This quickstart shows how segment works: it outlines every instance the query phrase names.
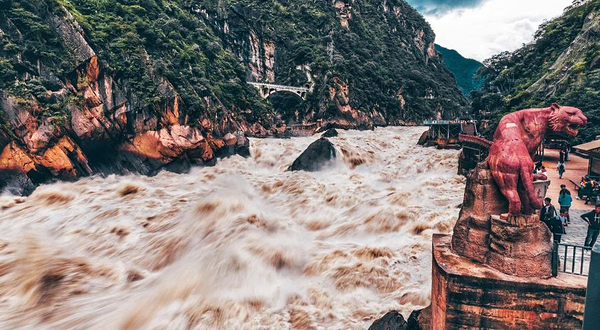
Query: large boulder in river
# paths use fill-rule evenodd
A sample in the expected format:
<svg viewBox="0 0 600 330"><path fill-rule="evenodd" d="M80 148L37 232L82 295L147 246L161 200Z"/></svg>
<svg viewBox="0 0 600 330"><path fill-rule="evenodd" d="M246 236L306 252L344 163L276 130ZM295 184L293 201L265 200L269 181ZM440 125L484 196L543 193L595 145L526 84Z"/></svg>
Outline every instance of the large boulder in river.
<svg viewBox="0 0 600 330"><path fill-rule="evenodd" d="M319 171L323 166L336 157L335 149L332 143L327 138L321 137L321 138L309 145L307 149L298 157L288 169L292 171L304 170L305 171Z"/></svg>
<svg viewBox="0 0 600 330"><path fill-rule="evenodd" d="M402 315L396 311L391 311L386 313L383 317L377 320L370 326L368 330L406 330L407 323Z"/></svg>
<svg viewBox="0 0 600 330"><path fill-rule="evenodd" d="M377 320L370 326L368 330L427 330L431 329L431 309L429 305L427 308L420 310L416 310L412 312L407 320L399 313L396 311L391 311L387 313L381 318Z"/></svg>

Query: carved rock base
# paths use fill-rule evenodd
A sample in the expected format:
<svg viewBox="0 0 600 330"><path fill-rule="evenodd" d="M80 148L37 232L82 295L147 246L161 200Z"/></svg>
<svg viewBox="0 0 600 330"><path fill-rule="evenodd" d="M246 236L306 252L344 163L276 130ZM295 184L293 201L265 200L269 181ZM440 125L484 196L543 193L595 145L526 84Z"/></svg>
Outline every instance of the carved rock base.
<svg viewBox="0 0 600 330"><path fill-rule="evenodd" d="M454 228L454 233L452 237L452 248L454 252L469 259L482 263L485 263L489 249L490 233L490 224L489 217L480 218L475 216L467 216L466 218L461 218Z"/></svg>
<svg viewBox="0 0 600 330"><path fill-rule="evenodd" d="M546 225L538 220L538 215L532 215L528 216L510 217L508 219L517 223L511 223L501 219L497 216L491 216L490 245L485 264L506 274L511 275L525 277L538 277L547 278L551 277L551 257L552 245L551 234Z"/></svg>
<svg viewBox="0 0 600 330"><path fill-rule="evenodd" d="M509 275L525 277L538 277L547 278L551 276L551 254L552 246L551 233L545 224L540 222L538 214L514 216L506 214L502 220L500 215L509 211L506 199L501 195L486 163L481 163L470 172L467 180L463 205L452 238L452 251L458 255L491 267Z"/></svg>

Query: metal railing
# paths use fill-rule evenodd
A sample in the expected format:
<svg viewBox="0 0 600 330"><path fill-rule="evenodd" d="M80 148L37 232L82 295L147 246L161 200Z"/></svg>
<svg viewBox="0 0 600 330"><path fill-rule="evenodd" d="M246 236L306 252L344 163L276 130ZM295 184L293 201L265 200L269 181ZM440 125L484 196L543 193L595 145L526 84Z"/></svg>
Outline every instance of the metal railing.
<svg viewBox="0 0 600 330"><path fill-rule="evenodd" d="M422 124L424 125L422 126L441 125L456 124L460 124L461 122L462 121L454 120L423 120Z"/></svg>
<svg viewBox="0 0 600 330"><path fill-rule="evenodd" d="M554 244L552 258L552 275L557 276L559 272L568 273L577 275L588 276L590 263L590 252L591 248L585 246L561 243L555 241Z"/></svg>

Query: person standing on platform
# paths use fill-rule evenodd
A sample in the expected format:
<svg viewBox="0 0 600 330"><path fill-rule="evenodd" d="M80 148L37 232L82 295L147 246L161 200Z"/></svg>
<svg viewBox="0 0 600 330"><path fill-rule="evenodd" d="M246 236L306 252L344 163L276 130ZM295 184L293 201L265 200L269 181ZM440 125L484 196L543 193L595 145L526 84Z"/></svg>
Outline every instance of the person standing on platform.
<svg viewBox="0 0 600 330"><path fill-rule="evenodd" d="M587 247L592 247L595 243L600 232L600 203L595 205L595 209L590 212L581 215L581 218L588 223L588 229L584 245Z"/></svg>
<svg viewBox="0 0 600 330"><path fill-rule="evenodd" d="M544 205L542 209L540 211L540 220L548 225L548 221L553 218L557 216L555 207L551 204L551 198L547 197L544 200Z"/></svg>
<svg viewBox="0 0 600 330"><path fill-rule="evenodd" d="M561 210L559 216L557 216L557 219L560 220L560 221L564 227L566 227L569 220L568 219L568 212L565 210ZM565 234L564 229L563 230L563 234Z"/></svg>
<svg viewBox="0 0 600 330"><path fill-rule="evenodd" d="M559 174L559 178L563 179L562 178L563 175L566 170L566 168L564 162L560 161L557 166L557 169Z"/></svg>
<svg viewBox="0 0 600 330"><path fill-rule="evenodd" d="M573 200L570 192L566 187L566 185L562 184L560 185L561 189L559 195L558 202L560 206L560 209L561 213L564 209L565 210L567 214L567 223L571 223L570 222L569 210L572 204L572 200Z"/></svg>
<svg viewBox="0 0 600 330"><path fill-rule="evenodd" d="M565 161L570 161L569 155L570 151L570 147L568 145L566 146L565 147Z"/></svg>
<svg viewBox="0 0 600 330"><path fill-rule="evenodd" d="M566 232L564 226L566 219L566 215L565 211L561 211L561 215L553 217L548 219L546 223L548 226L553 235L553 238L555 242L560 243L562 235L567 233Z"/></svg>
<svg viewBox="0 0 600 330"><path fill-rule="evenodd" d="M559 163L563 163L565 159L565 153L564 148L559 150Z"/></svg>

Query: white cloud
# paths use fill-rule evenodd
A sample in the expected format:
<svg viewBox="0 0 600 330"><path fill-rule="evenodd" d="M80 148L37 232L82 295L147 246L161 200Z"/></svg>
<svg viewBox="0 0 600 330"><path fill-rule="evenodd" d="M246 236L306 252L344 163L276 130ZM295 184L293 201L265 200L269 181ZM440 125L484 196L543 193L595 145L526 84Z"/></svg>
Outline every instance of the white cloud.
<svg viewBox="0 0 600 330"><path fill-rule="evenodd" d="M537 28L544 20L553 18L562 14L564 8L571 4L573 0L489 0L479 6L471 8L458 9L439 16L425 16L436 34L436 43L448 48L454 49L466 57L474 58L481 61L493 55L506 50L512 51L533 40L533 35Z"/></svg>

